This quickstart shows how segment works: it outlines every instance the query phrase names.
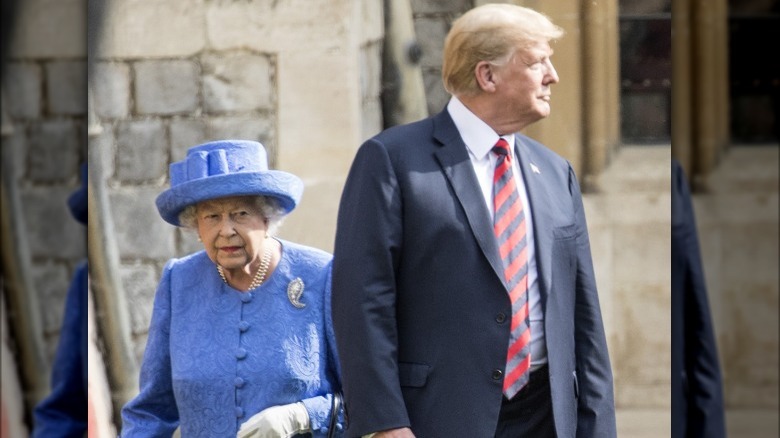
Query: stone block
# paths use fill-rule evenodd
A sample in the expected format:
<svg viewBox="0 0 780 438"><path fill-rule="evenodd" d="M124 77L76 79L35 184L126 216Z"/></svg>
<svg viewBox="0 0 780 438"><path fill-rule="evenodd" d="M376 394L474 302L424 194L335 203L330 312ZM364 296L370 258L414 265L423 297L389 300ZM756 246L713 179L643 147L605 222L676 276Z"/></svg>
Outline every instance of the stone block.
<svg viewBox="0 0 780 438"><path fill-rule="evenodd" d="M352 25L360 18L355 0L308 0L305 4L294 1L266 2L212 2L206 9L206 30L209 48L216 50L246 48L260 52L273 52L309 51L316 53L325 50L336 52L343 50L345 45L359 39L360 34Z"/></svg>
<svg viewBox="0 0 780 438"><path fill-rule="evenodd" d="M125 121L120 123L117 129L117 160L116 177L122 181L131 182L139 182L159 180L163 179L167 173L168 146L163 123L158 120Z"/></svg>
<svg viewBox="0 0 780 438"><path fill-rule="evenodd" d="M181 257L203 250L204 248L203 244L198 241L197 231L183 228L178 228L176 232L177 236L177 248L176 257Z"/></svg>
<svg viewBox="0 0 780 438"><path fill-rule="evenodd" d="M2 137L2 161L8 160L11 165L7 167L3 168L3 172L8 172L4 178L9 177L16 181L25 176L27 170L28 142L28 137L25 129L14 129L13 133L7 136Z"/></svg>
<svg viewBox="0 0 780 438"><path fill-rule="evenodd" d="M442 82L440 69L423 69L423 78L426 96L427 105L429 114L433 115L437 114L444 109L450 99L450 95L445 89Z"/></svg>
<svg viewBox="0 0 780 438"><path fill-rule="evenodd" d="M281 238L312 246L329 252L333 251L337 212L340 194L344 183L343 178L317 178L316 180L304 179L305 189L301 201L296 209L288 215L277 233ZM305 174L295 173L301 176Z"/></svg>
<svg viewBox="0 0 780 438"><path fill-rule="evenodd" d="M95 151L100 148L105 149L104 153L100 154L102 159L100 163L98 163L101 167L104 177L109 178L115 174L115 168L116 140L114 134L115 132L113 124L109 123L105 123L101 125L101 131L98 135L89 137L89 146L90 151ZM93 165L91 161L90 166Z"/></svg>
<svg viewBox="0 0 780 438"><path fill-rule="evenodd" d="M46 64L45 68L46 74L46 84L48 108L49 113L55 115L85 115L87 111L87 69L85 61L54 61Z"/></svg>
<svg viewBox="0 0 780 438"><path fill-rule="evenodd" d="M204 14L206 8L204 0L192 0L183 2L176 0L138 0L111 3L111 12L103 26L100 56L107 58L169 58L190 56L204 49L206 44L206 24Z"/></svg>
<svg viewBox="0 0 780 438"><path fill-rule="evenodd" d="M90 78L91 82L93 101L96 115L101 119L114 119L125 118L129 116L130 100L130 68L127 64L112 62L98 62L93 65L93 73Z"/></svg>
<svg viewBox="0 0 780 438"><path fill-rule="evenodd" d="M231 53L225 54L213 53L202 56L203 80L203 91L204 107L207 112L217 113L247 111L264 109L269 110L275 108L275 64L266 56L247 53Z"/></svg>
<svg viewBox="0 0 780 438"><path fill-rule="evenodd" d="M377 98L366 100L362 104L361 119L362 126L361 135L361 143L371 137L379 133L383 127L383 123L381 101Z"/></svg>
<svg viewBox="0 0 780 438"><path fill-rule="evenodd" d="M348 172L350 163L361 137L361 103L359 89L358 52L349 57L301 52L292 52L279 57L279 108L277 125L280 130L277 137L279 165L288 170L313 178L329 177L335 175L342 177ZM311 65L317 65L316 71L312 71ZM337 77L341 80L332 80Z"/></svg>
<svg viewBox="0 0 780 438"><path fill-rule="evenodd" d="M174 227L161 220L155 202L156 197L163 191L159 188L122 188L114 190L110 197L110 210L113 214L117 245L122 259L154 261L165 261L174 255Z"/></svg>
<svg viewBox="0 0 780 438"><path fill-rule="evenodd" d="M654 407L648 409L624 408L618 406L616 410L617 436L624 438L655 438L668 435L671 428L671 414L669 409L661 409ZM736 436L730 434L727 436Z"/></svg>
<svg viewBox="0 0 780 438"><path fill-rule="evenodd" d="M151 61L140 61L134 64L134 72L135 76L134 89L136 112L143 115L170 115L191 113L196 110L199 105L199 67L195 62L188 60L153 60Z"/></svg>
<svg viewBox="0 0 780 438"><path fill-rule="evenodd" d="M70 284L67 267L59 263L45 262L47 263L33 264L32 269L32 275L33 283L38 300L39 307L43 325L43 333L48 336L59 333L62 325L65 308L65 303L67 294Z"/></svg>
<svg viewBox="0 0 780 438"><path fill-rule="evenodd" d="M54 120L32 124L29 130L28 153L29 177L37 182L50 183L66 181L78 176L78 164L82 159L79 153L81 148L78 130L74 122L70 120Z"/></svg>
<svg viewBox="0 0 780 438"><path fill-rule="evenodd" d="M3 93L4 95L3 104L7 104L6 108L7 114L13 118L21 118L30 119L40 117L42 110L41 106L42 100L42 88L43 84L41 68L38 64L22 62L8 62L5 68Z"/></svg>
<svg viewBox="0 0 780 438"><path fill-rule="evenodd" d="M655 196L671 192L671 147L623 146L613 155L611 164L600 177L600 181L605 191L612 193L624 193L631 197L639 194L647 194ZM668 214L671 210L671 204L663 208ZM626 214L630 214L631 208L623 208ZM555 95L563 95L563 93L554 91ZM563 55L556 52L556 57ZM559 104L560 109L565 108Z"/></svg>
<svg viewBox="0 0 780 438"><path fill-rule="evenodd" d="M736 407L727 407L726 412L726 436L730 437L749 438L772 438L780 436L780 418L775 407L740 408Z"/></svg>
<svg viewBox="0 0 780 438"><path fill-rule="evenodd" d="M361 20L357 28L361 33L360 42L373 41L378 41L382 39L384 31L384 2L381 0L352 0L360 9L360 14Z"/></svg>
<svg viewBox="0 0 780 438"><path fill-rule="evenodd" d="M196 118L192 119L174 119L170 121L169 126L172 153L171 154L172 161L179 161L185 158L187 151L190 147L198 145L205 142L207 137L206 133L207 129L207 125L203 118Z"/></svg>
<svg viewBox="0 0 780 438"><path fill-rule="evenodd" d="M132 345L134 356L136 359L136 363L140 365L143 359L143 355L145 351L146 342L148 337L148 331L144 329L144 332L140 333L133 333Z"/></svg>
<svg viewBox="0 0 780 438"><path fill-rule="evenodd" d="M420 60L420 65L424 68L441 68L444 43L449 27L445 20L439 17L421 17L414 20L414 27L416 36L422 50L422 56Z"/></svg>
<svg viewBox="0 0 780 438"><path fill-rule="evenodd" d="M670 287L671 277L669 266L669 262L671 255L671 225L667 223L648 222L643 224L633 224L615 223L612 227L612 231L614 242L612 258L615 262L612 280L618 284L643 285L655 285L659 287L658 294L668 293Z"/></svg>
<svg viewBox="0 0 780 438"><path fill-rule="evenodd" d="M459 15L472 8L472 0L409 0L414 14L424 15L429 14L448 14L456 16Z"/></svg>
<svg viewBox="0 0 780 438"><path fill-rule="evenodd" d="M610 336L610 354L615 374L615 386L616 404L625 407L668 407L670 398L670 385L669 368L671 363L670 348L671 332L669 322L669 313L670 299L669 292L660 293L657 286L636 286L617 283L615 287L614 316L615 326L620 328Z"/></svg>
<svg viewBox="0 0 780 438"><path fill-rule="evenodd" d="M263 117L251 116L243 116L217 117L209 119L209 138L206 140L231 139L239 139L259 141L264 145L268 152L269 164L274 162L276 154L276 136L274 119L271 115Z"/></svg>
<svg viewBox="0 0 780 438"><path fill-rule="evenodd" d="M147 331L151 320L154 298L159 279L154 265L146 264L140 264L136 265L125 265L120 268L123 289L127 300L127 304L130 311L131 329L133 333L142 333Z"/></svg>
<svg viewBox="0 0 780 438"><path fill-rule="evenodd" d="M86 56L86 0L64 0L60 1L44 0L28 0L17 3L18 9L14 22L14 33L13 44L9 44L9 53L11 58L77 58Z"/></svg>
<svg viewBox="0 0 780 438"><path fill-rule="evenodd" d="M360 95L362 99L370 99L379 97L382 90L381 75L382 77L382 46L381 42L375 42L362 47L359 53L360 57Z"/></svg>
<svg viewBox="0 0 780 438"><path fill-rule="evenodd" d="M62 259L77 260L83 258L86 250L86 228L73 218L67 205L67 199L75 188L75 182L73 187L34 187L22 189L21 200L23 205L26 231L31 257L43 259Z"/></svg>

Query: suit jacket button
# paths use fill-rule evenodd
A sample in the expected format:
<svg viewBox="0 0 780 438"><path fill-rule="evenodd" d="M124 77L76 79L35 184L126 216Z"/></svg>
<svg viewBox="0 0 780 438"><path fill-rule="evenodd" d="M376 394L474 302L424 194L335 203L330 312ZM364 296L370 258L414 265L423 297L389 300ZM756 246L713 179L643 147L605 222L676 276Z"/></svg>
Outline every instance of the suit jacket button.
<svg viewBox="0 0 780 438"><path fill-rule="evenodd" d="M496 322L500 324L506 321L506 315L503 313L498 313L495 318Z"/></svg>
<svg viewBox="0 0 780 438"><path fill-rule="evenodd" d="M495 380L500 380L503 376L503 371L499 369L495 369L492 373L492 379Z"/></svg>

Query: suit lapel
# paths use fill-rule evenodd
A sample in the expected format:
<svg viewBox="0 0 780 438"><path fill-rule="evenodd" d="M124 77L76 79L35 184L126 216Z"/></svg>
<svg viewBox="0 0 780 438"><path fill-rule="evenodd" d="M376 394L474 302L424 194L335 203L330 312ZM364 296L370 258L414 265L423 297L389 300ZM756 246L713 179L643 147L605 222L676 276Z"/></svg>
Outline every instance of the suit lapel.
<svg viewBox="0 0 780 438"><path fill-rule="evenodd" d="M441 167L465 213L470 227L482 251L498 277L503 282L503 268L494 234L492 228L490 216L485 206L485 201L479 187L466 147L449 115L445 109L434 118L434 137L443 145L434 153Z"/></svg>
<svg viewBox="0 0 780 438"><path fill-rule="evenodd" d="M515 152L524 182L531 207L533 222L536 255L537 269L540 280L540 289L545 300L549 294L551 286L551 255L553 243L552 239L553 233L552 229L554 222L547 202L552 196L544 183L544 169L539 168L539 162L535 161L530 148L523 143L522 136L517 133L516 137Z"/></svg>

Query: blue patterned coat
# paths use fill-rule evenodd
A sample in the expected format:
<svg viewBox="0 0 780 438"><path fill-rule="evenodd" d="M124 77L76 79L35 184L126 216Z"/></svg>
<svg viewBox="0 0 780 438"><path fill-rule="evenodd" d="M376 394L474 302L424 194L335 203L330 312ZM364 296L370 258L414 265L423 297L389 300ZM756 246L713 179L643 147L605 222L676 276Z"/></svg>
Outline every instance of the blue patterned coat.
<svg viewBox="0 0 780 438"><path fill-rule="evenodd" d="M258 289L243 293L223 283L213 263L203 251L166 263L156 294L152 318L140 376L140 393L122 409L123 437L169 437L179 424L183 437L235 437L240 425L253 415L267 407L302 401L310 415L313 437L326 436L333 391L341 391L335 344L330 319L331 254L282 240L282 258L276 269ZM297 277L303 281L304 289L300 301L306 306L298 309L288 297L288 287Z"/></svg>

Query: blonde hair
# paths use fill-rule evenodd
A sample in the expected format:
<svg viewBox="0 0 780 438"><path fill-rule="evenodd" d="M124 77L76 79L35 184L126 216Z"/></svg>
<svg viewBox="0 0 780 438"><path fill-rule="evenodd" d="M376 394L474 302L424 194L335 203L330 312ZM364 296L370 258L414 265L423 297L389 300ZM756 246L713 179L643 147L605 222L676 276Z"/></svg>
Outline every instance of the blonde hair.
<svg viewBox="0 0 780 438"><path fill-rule="evenodd" d="M529 8L508 4L487 4L470 10L455 21L446 38L443 55L442 76L444 87L450 94L476 94L479 90L475 77L475 68L479 62L486 61L496 65L504 65L511 59L517 49L527 48L537 42L555 40L564 35L563 29L552 23L547 16Z"/></svg>

